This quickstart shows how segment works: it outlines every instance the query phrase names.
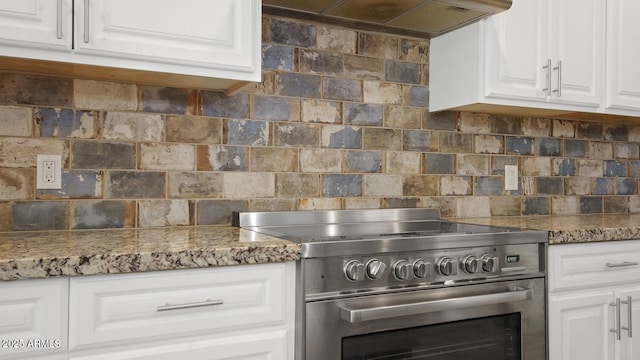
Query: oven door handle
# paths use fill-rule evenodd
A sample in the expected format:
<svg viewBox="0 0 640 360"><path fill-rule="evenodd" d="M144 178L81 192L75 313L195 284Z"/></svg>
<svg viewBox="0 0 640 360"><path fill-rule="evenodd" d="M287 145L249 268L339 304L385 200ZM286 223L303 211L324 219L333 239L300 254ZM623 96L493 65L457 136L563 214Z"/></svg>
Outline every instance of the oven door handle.
<svg viewBox="0 0 640 360"><path fill-rule="evenodd" d="M529 300L533 298L533 290L516 286L514 290L505 292L474 296L453 298L422 302L394 305L357 309L344 305L340 306L342 319L351 323L357 323L367 321L386 319L390 318L442 311L496 304Z"/></svg>

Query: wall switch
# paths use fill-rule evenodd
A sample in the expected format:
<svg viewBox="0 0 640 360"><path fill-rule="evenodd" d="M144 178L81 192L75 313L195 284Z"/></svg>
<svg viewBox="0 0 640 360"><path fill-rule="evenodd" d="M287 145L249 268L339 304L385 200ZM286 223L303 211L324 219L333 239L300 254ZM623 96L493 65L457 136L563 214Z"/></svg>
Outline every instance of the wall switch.
<svg viewBox="0 0 640 360"><path fill-rule="evenodd" d="M505 190L518 190L518 166L516 165L505 165Z"/></svg>
<svg viewBox="0 0 640 360"><path fill-rule="evenodd" d="M36 171L36 189L62 189L62 168L61 162L62 158L61 155L45 155L37 154Z"/></svg>

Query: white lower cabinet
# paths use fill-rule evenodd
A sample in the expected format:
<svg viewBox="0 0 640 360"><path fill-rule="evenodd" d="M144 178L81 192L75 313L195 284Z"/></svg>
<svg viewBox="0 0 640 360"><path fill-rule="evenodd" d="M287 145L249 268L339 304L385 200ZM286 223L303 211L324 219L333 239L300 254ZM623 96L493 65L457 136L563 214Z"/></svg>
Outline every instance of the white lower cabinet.
<svg viewBox="0 0 640 360"><path fill-rule="evenodd" d="M60 337L62 344L55 359L226 359L293 359L295 300L295 263L269 264L125 274L116 274L37 280L45 283L51 281L65 281L68 289L63 303L51 309L51 313L70 309L58 326L65 331ZM22 280L14 283L29 286L36 280ZM0 283L0 300L3 287L13 283ZM16 354L15 359L34 358L32 354L26 358ZM9 337L20 337L19 333L3 335ZM0 325L5 321L0 316ZM3 308L0 301L0 315Z"/></svg>
<svg viewBox="0 0 640 360"><path fill-rule="evenodd" d="M68 287L68 278L52 278L24 281L0 282L0 359L27 358L32 358L37 355L58 356L53 358L57 359L65 358L58 354L67 350Z"/></svg>
<svg viewBox="0 0 640 360"><path fill-rule="evenodd" d="M640 333L633 336L635 326L640 332L640 240L585 244L555 245L549 247L549 295L548 300L549 360L631 360L640 359Z"/></svg>

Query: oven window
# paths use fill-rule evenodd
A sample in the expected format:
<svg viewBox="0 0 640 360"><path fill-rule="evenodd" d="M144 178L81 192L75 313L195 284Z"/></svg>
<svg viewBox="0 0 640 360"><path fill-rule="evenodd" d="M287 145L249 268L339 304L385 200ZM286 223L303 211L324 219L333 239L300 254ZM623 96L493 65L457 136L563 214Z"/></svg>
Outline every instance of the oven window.
<svg viewBox="0 0 640 360"><path fill-rule="evenodd" d="M444 360L521 360L521 342L520 313L509 314L405 329L349 337L342 340L342 360L371 360L378 359L390 360L413 359Z"/></svg>

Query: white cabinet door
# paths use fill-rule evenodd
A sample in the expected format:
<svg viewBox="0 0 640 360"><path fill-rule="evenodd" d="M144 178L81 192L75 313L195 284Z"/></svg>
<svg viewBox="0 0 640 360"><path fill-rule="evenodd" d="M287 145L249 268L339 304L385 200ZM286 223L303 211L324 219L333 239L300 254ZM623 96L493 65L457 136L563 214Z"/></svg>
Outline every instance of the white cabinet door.
<svg viewBox="0 0 640 360"><path fill-rule="evenodd" d="M549 294L548 324L549 332L548 336L549 342L549 360L600 360L613 359L613 348L614 334L609 331L610 325L608 319L613 313L613 309L610 305L613 299L613 290L599 290L595 291L557 295Z"/></svg>
<svg viewBox="0 0 640 360"><path fill-rule="evenodd" d="M72 11L71 0L0 0L0 46L15 46L19 56L23 48L45 48L50 50L71 52L72 30Z"/></svg>
<svg viewBox="0 0 640 360"><path fill-rule="evenodd" d="M620 298L620 300L626 302L628 298L631 298L631 304L627 304L621 303L620 315L621 327L629 327L630 324L632 330L636 330L634 335L633 331L621 329L620 341L616 341L616 359L625 360L634 360L640 358L640 338L637 331L640 331L640 286L625 288L615 292L615 296Z"/></svg>
<svg viewBox="0 0 640 360"><path fill-rule="evenodd" d="M608 0L607 17L607 66L606 111L611 113L637 116L640 109L640 62L640 23L640 2L636 0Z"/></svg>
<svg viewBox="0 0 640 360"><path fill-rule="evenodd" d="M59 355L52 355L65 351L67 347L68 311L68 281L66 277L58 277L54 278L12 281L8 282L0 281L0 359L12 359L16 358L25 359L30 359L43 354L48 354L53 358L60 359Z"/></svg>
<svg viewBox="0 0 640 360"><path fill-rule="evenodd" d="M182 359L239 360L280 360L292 359L291 355L286 352L288 336L284 331L272 331L251 336L223 338L212 336L208 339L161 346L150 346L125 350L117 349L101 349L82 355L72 355L69 360L169 360Z"/></svg>
<svg viewBox="0 0 640 360"><path fill-rule="evenodd" d="M96 59L86 58L95 65L110 65L103 57L111 58L113 66L122 65L143 70L178 72L171 67L181 68L180 73L203 76L203 72L225 78L236 78L243 75L246 80L260 80L260 43L261 13L259 2L252 0L190 0L186 3L181 1L135 0L92 0L75 2L75 52L80 55L99 55Z"/></svg>
<svg viewBox="0 0 640 360"><path fill-rule="evenodd" d="M547 95L543 90L547 85L547 79L542 68L547 63L548 33L547 14L548 6L546 1L534 0L522 0L514 2L511 8L506 12L487 18L485 26L485 97L511 98L540 101L546 101Z"/></svg>
<svg viewBox="0 0 640 360"><path fill-rule="evenodd" d="M592 111L596 111L602 102L604 78L605 30L605 21L606 5L605 0L552 0L550 4L549 18L550 18L549 58L552 62L551 100L555 102L591 107Z"/></svg>

